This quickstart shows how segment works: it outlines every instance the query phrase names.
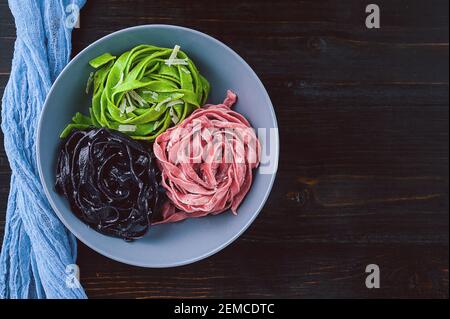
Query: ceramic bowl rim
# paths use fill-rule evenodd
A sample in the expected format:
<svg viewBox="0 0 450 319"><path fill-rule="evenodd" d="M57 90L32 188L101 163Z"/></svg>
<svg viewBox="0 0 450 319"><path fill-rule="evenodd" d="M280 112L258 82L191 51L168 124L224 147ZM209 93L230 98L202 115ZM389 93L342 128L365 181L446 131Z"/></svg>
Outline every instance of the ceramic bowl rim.
<svg viewBox="0 0 450 319"><path fill-rule="evenodd" d="M277 120L274 109L267 91L259 78L245 60L229 47L220 41L202 32L189 28L180 26L165 24L147 24L130 27L113 32L93 42L77 54L63 69L54 82L46 97L40 117L37 129L36 151L37 157L37 164L40 180L43 186L46 196L49 201L52 208L66 228L87 246L102 255L119 262L130 265L149 268L166 268L182 266L202 260L213 255L228 246L244 233L253 222L259 214L269 196L273 186L278 168L279 156L279 137ZM63 76L77 60L91 48L100 44L119 34L141 29L147 29L150 28L164 28L177 30L181 30L189 32L213 42L224 50L228 51L232 55L253 75L254 79L263 90L269 108L276 132L275 136L274 147L275 152L271 159L275 160L274 169L269 184L264 195L263 199L255 209L252 218L233 236L220 245L206 253L193 258L178 262L154 264L141 263L127 260L110 254L97 247L92 243L80 232L76 231L66 220L63 213L60 212L53 200L49 190L46 186L41 159L40 147L41 141L41 137L44 115L48 109L48 100L57 86Z"/></svg>

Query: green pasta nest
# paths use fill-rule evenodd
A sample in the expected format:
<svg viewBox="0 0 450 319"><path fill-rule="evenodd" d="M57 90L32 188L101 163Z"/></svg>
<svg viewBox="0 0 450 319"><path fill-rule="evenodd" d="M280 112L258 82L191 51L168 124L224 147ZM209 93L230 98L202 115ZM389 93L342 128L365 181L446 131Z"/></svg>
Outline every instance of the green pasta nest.
<svg viewBox="0 0 450 319"><path fill-rule="evenodd" d="M85 129L91 127L106 127L123 132L135 139L153 141L157 136L168 128L180 122L196 109L205 103L209 93L210 87L208 82L199 72L194 64L184 52L180 51L178 46L172 49L146 45L140 45L124 53L118 58L106 53L90 61L90 65L96 69L89 78L86 93L93 86L92 105L89 110L89 116L77 113L61 134L61 138L67 137L73 129Z"/></svg>

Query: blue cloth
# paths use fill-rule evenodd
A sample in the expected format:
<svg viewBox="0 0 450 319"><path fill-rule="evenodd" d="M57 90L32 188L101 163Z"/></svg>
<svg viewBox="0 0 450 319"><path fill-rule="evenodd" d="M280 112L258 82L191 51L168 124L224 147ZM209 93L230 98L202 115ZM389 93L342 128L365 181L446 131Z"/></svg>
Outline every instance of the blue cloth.
<svg viewBox="0 0 450 319"><path fill-rule="evenodd" d="M17 35L11 73L2 101L2 129L4 133L5 148L12 172L4 238L0 259L0 298L86 298L84 290L75 284L67 284L66 266L76 262L76 241L56 216L46 198L39 177L36 162L36 129L44 101L52 83L70 59L72 26L68 22L74 4L81 8L86 0L10 0L9 5L15 20Z"/></svg>

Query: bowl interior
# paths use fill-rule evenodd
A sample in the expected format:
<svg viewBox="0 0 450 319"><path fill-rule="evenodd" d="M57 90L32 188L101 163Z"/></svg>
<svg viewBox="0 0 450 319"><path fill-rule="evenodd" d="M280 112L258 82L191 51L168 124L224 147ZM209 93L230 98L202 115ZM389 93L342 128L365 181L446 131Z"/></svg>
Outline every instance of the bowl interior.
<svg viewBox="0 0 450 319"><path fill-rule="evenodd" d="M217 104L223 101L227 89L233 90L238 96L238 102L234 109L246 116L254 127L268 129L277 127L275 115L268 95L260 81L248 65L233 51L220 42L202 33L181 27L161 25L148 25L118 31L95 42L79 54L67 65L54 84L45 103L38 130L38 168L45 191L53 208L66 226L84 243L101 254L121 262L144 267L168 267L186 264L202 259L218 251L233 241L247 228L259 212L268 196L275 177L275 172L263 175L258 169L251 189L238 210L237 217L228 212L215 216L193 219L178 223L154 226L144 238L130 243L100 234L88 227L73 215L65 198L57 194L54 190L56 159L60 142L59 134L75 113L80 111L86 114L90 103L90 96L85 94L86 81L92 69L88 64L89 60L108 51L116 56L140 44L152 44L165 47L172 47L177 44L187 53L211 84L211 91L209 102ZM278 134L267 145L263 140L262 150L273 163L278 160Z"/></svg>

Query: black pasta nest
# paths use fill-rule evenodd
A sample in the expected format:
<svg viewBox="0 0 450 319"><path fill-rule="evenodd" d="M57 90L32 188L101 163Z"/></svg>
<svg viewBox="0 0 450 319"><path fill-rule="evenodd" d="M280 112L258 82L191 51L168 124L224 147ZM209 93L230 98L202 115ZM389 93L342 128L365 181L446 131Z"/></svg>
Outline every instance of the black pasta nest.
<svg viewBox="0 0 450 319"><path fill-rule="evenodd" d="M161 201L160 186L160 173L157 168L151 147L140 143L119 132L104 128L74 131L63 141L58 160L55 189L58 193L64 195L68 200L73 211L80 219L99 232L108 235L130 240L137 239L143 236L148 230L151 224L151 220Z"/></svg>

